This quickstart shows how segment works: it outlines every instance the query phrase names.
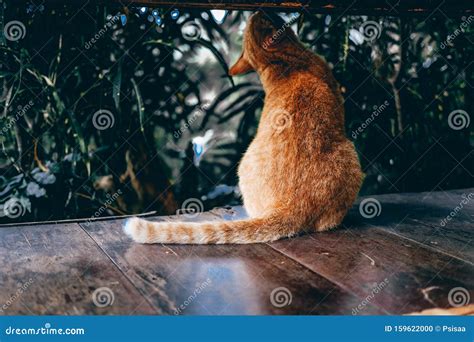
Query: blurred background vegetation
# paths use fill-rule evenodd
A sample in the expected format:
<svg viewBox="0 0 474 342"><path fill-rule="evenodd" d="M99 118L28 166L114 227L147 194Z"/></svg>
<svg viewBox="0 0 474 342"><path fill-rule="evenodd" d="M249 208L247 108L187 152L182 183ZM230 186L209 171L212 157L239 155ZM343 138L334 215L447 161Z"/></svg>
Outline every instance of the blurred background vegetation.
<svg viewBox="0 0 474 342"><path fill-rule="evenodd" d="M228 65L238 57L248 12L239 12L88 6L78 7L45 3L18 4L7 0L0 9L2 36L0 51L0 138L1 144L0 223L129 214L156 210L160 214L174 213L187 198L199 198L206 208L240 203L235 167L255 133L265 95L255 74L234 78L227 76ZM466 122L474 112L473 17L447 18L440 13L429 17L384 17L313 15L303 12L293 26L304 43L331 63L345 97L347 135L356 145L366 176L361 194L442 190L474 186L473 127Z"/></svg>

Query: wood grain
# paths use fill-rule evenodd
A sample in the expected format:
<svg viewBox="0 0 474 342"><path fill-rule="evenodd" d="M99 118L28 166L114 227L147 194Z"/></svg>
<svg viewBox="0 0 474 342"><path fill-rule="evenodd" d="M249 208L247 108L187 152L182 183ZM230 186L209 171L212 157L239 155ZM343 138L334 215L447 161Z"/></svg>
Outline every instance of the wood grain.
<svg viewBox="0 0 474 342"><path fill-rule="evenodd" d="M474 266L450 255L444 254L420 244L376 228L347 227L333 231L279 241L270 245L272 247L349 291L357 294L362 297L370 297L370 302L393 314L401 314L433 307L449 307L448 296L450 289L461 286L471 292L471 299L474 294Z"/></svg>
<svg viewBox="0 0 474 342"><path fill-rule="evenodd" d="M388 0L384 1L366 0L304 0L300 1L266 0L255 1L245 0L188 0L179 2L167 0L138 0L129 2L152 6L172 6L196 8L210 8L234 10L270 10L287 11L304 10L315 13L336 13L359 14L379 14L396 15L409 13L410 14L425 14L440 10L448 14L471 13L474 7L466 1L456 0L449 1L448 3L442 0ZM119 2L119 0L107 0L110 2Z"/></svg>
<svg viewBox="0 0 474 342"><path fill-rule="evenodd" d="M144 299L131 284L113 265L97 246L77 224L65 224L61 225L51 225L5 228L0 229L0 315L55 315L114 314L153 314L154 310L147 302L137 308L137 303ZM95 305L92 298L95 290L102 287L108 287L113 293L114 300L112 305L103 308Z"/></svg>
<svg viewBox="0 0 474 342"><path fill-rule="evenodd" d="M458 191L421 193L417 194L397 194L381 195L375 197L380 204L381 210L380 214L373 218L364 218L360 213L360 199L354 206L345 220L346 226L367 227L375 227L400 236L410 239L468 262L474 265L474 251L473 247L474 229L474 189L467 189ZM450 220L445 219L449 216Z"/></svg>
<svg viewBox="0 0 474 342"><path fill-rule="evenodd" d="M237 314L250 315L265 314L350 314L352 309L360 303L361 299L339 287L263 244L248 245L206 246L185 246L141 245L134 243L122 233L119 220L112 222L96 222L84 228L94 239L124 273L149 300L161 314L201 314L208 315ZM274 290L281 294L280 300L291 297L291 303L280 307L272 304L271 298ZM365 314L375 314L385 312L370 304ZM200 219L212 219L213 214L202 214Z"/></svg>
<svg viewBox="0 0 474 342"><path fill-rule="evenodd" d="M165 314L169 315L282 314L402 314L436 308L450 308L449 292L456 287L464 288L474 299L474 252L472 246L473 235L474 201L469 201L459 210L455 209L474 189L445 192L383 195L372 197L380 203L380 212L372 218L362 215L359 205L363 198L356 203L340 228L328 232L301 236L268 244L211 246L141 245L133 243L122 231L123 219L91 222L46 224L0 228L0 315L23 314ZM216 221L241 219L247 216L243 207L213 209L194 218L180 216L154 217L150 220ZM92 296L95 290L107 286L114 294L114 304L100 308L93 303ZM446 225L440 222L450 214L452 218Z"/></svg>

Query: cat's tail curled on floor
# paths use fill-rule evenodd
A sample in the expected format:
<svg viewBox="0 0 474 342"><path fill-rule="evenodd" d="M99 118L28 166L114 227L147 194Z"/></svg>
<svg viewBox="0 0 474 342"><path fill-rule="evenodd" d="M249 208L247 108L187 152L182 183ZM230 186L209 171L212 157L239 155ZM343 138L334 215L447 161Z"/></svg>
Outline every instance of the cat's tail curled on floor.
<svg viewBox="0 0 474 342"><path fill-rule="evenodd" d="M251 218L243 220L215 222L153 222L135 217L127 220L124 225L124 230L135 242L146 243L187 244L237 244L258 243L274 241L286 237L290 237L302 231L306 228L303 221L293 214L283 215L281 212L267 217L259 218Z"/></svg>

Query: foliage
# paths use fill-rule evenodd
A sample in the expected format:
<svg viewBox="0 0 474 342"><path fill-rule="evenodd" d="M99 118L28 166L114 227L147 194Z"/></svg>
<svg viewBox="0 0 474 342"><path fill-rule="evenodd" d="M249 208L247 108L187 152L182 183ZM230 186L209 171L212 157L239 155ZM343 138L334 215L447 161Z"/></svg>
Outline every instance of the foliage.
<svg viewBox="0 0 474 342"><path fill-rule="evenodd" d="M367 176L364 184L363 193L407 192L428 191L467 187L473 186L474 182L472 171L474 164L470 126L460 130L453 130L450 125L449 114L456 110L464 110L472 115L473 75L472 59L473 55L472 28L474 17L449 19L442 15L425 18L404 17L400 18L390 18L345 17L332 25L327 16L325 26L319 21L307 20L302 35L317 51L333 63L335 75L344 89L347 130L348 136L353 138ZM379 35L374 41L361 41L356 31L370 21L379 25ZM450 43L446 43L446 39L469 20L467 28ZM372 116L373 120L359 135L357 129Z"/></svg>
<svg viewBox="0 0 474 342"><path fill-rule="evenodd" d="M231 12L222 24L215 20L211 11L181 11L179 19L173 19L168 9L160 9L160 26L155 23L150 11L140 15L140 9L97 6L45 5L43 10L19 6L7 1L3 25L15 20L25 24L26 36L16 41L5 40L1 50L0 81L3 87L0 101L2 149L0 201L5 208L19 202L22 215L4 215L4 221L44 220L132 213L155 210L161 213L171 213L187 198L195 197L203 200L206 207L238 203L236 166L255 132L264 95L255 75L232 79L227 76L228 62L236 58L240 48L242 25L249 13ZM345 93L348 136L354 139L367 175L363 192L370 193L442 189L472 186L473 155L470 129L452 130L448 124L448 114L457 108L472 113L472 43L472 28L467 29L442 50L439 44L466 19L437 17L427 19L346 17L337 18L305 14L297 25L302 40L331 63ZM381 35L374 41L360 41L360 27L370 19L382 25ZM387 105L359 135L353 132L386 100Z"/></svg>

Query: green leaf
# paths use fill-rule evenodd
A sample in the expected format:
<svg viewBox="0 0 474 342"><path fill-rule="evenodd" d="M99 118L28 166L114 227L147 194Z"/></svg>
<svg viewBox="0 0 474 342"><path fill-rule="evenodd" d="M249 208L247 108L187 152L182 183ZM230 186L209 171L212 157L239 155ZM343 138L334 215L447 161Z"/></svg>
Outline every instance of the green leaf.
<svg viewBox="0 0 474 342"><path fill-rule="evenodd" d="M139 116L140 129L143 134L145 131L144 125L145 121L145 115L143 102L140 91L136 82L132 77L131 82L132 82L136 97L137 101Z"/></svg>
<svg viewBox="0 0 474 342"><path fill-rule="evenodd" d="M113 98L117 111L120 112L120 97L121 93L122 73L122 59L120 59L120 60L117 67L117 71L112 80L113 88Z"/></svg>
<svg viewBox="0 0 474 342"><path fill-rule="evenodd" d="M233 87L235 85L232 76L229 75L229 67L227 63L221 53L216 49L212 43L203 39L199 39L195 42L202 45L211 51L218 61L219 63L222 67L225 73L225 75L229 80Z"/></svg>

